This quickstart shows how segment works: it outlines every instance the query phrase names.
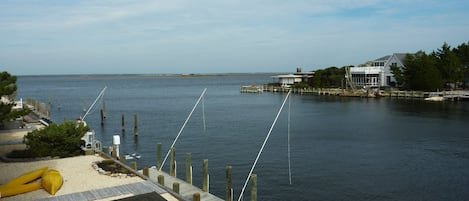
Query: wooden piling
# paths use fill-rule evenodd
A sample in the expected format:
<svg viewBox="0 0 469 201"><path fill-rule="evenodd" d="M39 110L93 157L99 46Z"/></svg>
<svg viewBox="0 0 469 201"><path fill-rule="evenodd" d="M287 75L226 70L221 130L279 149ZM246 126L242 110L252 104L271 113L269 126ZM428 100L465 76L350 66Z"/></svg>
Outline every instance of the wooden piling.
<svg viewBox="0 0 469 201"><path fill-rule="evenodd" d="M104 126L104 112L101 108L100 112L101 118L101 126Z"/></svg>
<svg viewBox="0 0 469 201"><path fill-rule="evenodd" d="M186 182L190 184L192 184L192 172L191 157L191 153L187 153L186 156Z"/></svg>
<svg viewBox="0 0 469 201"><path fill-rule="evenodd" d="M125 131L125 119L124 114L122 114L121 123L122 127L122 131Z"/></svg>
<svg viewBox="0 0 469 201"><path fill-rule="evenodd" d="M173 191L177 193L178 195L180 192L180 186L178 182L174 182L176 183L173 183Z"/></svg>
<svg viewBox="0 0 469 201"><path fill-rule="evenodd" d="M134 135L137 136L138 136L138 118L137 114L134 114Z"/></svg>
<svg viewBox="0 0 469 201"><path fill-rule="evenodd" d="M102 108L103 114L103 118L106 119L106 108L104 100L103 100L102 104L103 102Z"/></svg>
<svg viewBox="0 0 469 201"><path fill-rule="evenodd" d="M158 143L157 146L157 169L161 169L162 163L162 143Z"/></svg>
<svg viewBox="0 0 469 201"><path fill-rule="evenodd" d="M124 157L120 157L119 160L121 163L126 164L126 162L125 155Z"/></svg>
<svg viewBox="0 0 469 201"><path fill-rule="evenodd" d="M203 162L203 189L201 189L205 192L209 192L209 182L208 165L208 159L204 159Z"/></svg>
<svg viewBox="0 0 469 201"><path fill-rule="evenodd" d="M232 201L232 170L232 166L226 166L226 192L225 201Z"/></svg>
<svg viewBox="0 0 469 201"><path fill-rule="evenodd" d="M256 174L252 174L250 179L251 187L251 192L250 201L257 201L257 176Z"/></svg>
<svg viewBox="0 0 469 201"><path fill-rule="evenodd" d="M165 184L164 179L164 175L158 175L157 179L159 184L160 184L164 186L164 182Z"/></svg>
<svg viewBox="0 0 469 201"><path fill-rule="evenodd" d="M176 151L174 147L172 147L170 151L170 176L176 177L176 164L175 153Z"/></svg>
<svg viewBox="0 0 469 201"><path fill-rule="evenodd" d="M193 196L193 201L200 201L200 193L194 193Z"/></svg>
<svg viewBox="0 0 469 201"><path fill-rule="evenodd" d="M131 167L133 170L137 170L137 163L138 162L134 161L132 162L131 163Z"/></svg>
<svg viewBox="0 0 469 201"><path fill-rule="evenodd" d="M149 174L149 168L148 167L144 167L143 170L143 175L147 176L148 178Z"/></svg>

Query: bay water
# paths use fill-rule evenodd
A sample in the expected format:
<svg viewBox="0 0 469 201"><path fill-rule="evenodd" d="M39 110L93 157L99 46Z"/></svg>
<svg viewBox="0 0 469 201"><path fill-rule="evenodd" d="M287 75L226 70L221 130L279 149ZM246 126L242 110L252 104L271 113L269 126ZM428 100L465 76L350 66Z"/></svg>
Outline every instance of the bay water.
<svg viewBox="0 0 469 201"><path fill-rule="evenodd" d="M373 99L304 95L292 94L291 99L291 126L290 136L292 185L289 184L288 159L288 104L282 111L254 171L258 176L258 200L469 200L469 102L426 102L422 100L394 99L385 98ZM286 95L281 93L248 94L239 92L239 86L272 82L269 75L242 75L166 77L145 75L118 75L112 76L88 75L84 76L19 76L17 98L30 98L52 104L51 115L52 121L59 123L65 120L73 120L83 115L83 107L89 107L102 89L107 86L103 100L106 106L107 117L104 126L100 125L101 100L85 119L104 146L112 145L112 135L121 135L121 153L138 153L143 157L137 161L139 168L156 165L156 144L162 142L164 153L168 150L201 93L208 88L202 104L197 107L175 145L179 178L185 178L185 154L191 152L194 169L194 185L202 187L202 160L209 159L210 192L221 198L225 198L225 166L229 165L233 167L234 198L237 199L256 156ZM138 137L133 136L134 114L138 115ZM125 132L121 131L121 115L125 116ZM169 173L169 159L163 169ZM249 189L243 198L249 200Z"/></svg>

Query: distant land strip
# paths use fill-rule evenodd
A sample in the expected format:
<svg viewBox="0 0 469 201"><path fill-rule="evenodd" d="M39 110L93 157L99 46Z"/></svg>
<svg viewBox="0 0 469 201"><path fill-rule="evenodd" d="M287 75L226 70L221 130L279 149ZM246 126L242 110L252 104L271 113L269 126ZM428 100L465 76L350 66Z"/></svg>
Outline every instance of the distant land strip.
<svg viewBox="0 0 469 201"><path fill-rule="evenodd" d="M286 74L284 73L203 73L199 74L74 74L72 75L68 74L58 75L20 75L17 77L64 77L95 78L192 78L215 77L226 76L233 77L256 76L271 76L281 74Z"/></svg>

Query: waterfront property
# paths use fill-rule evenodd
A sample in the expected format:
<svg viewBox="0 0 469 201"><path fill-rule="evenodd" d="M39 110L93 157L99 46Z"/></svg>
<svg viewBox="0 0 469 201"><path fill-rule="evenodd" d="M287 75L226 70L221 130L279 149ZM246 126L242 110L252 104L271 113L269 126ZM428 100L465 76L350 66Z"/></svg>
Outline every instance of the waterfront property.
<svg viewBox="0 0 469 201"><path fill-rule="evenodd" d="M395 86L396 81L391 71L391 66L402 67L404 65L406 54L399 53L395 53L395 54L382 57L377 59L373 61L370 61L357 67L351 67L350 70L352 84L356 87L382 87Z"/></svg>
<svg viewBox="0 0 469 201"><path fill-rule="evenodd" d="M296 83L304 82L308 82L313 76L314 74L314 72L302 72L302 70L301 68L297 68L296 73L292 74L288 74L282 75L272 76L273 79L274 77L274 82L279 84L281 87L285 87L288 88Z"/></svg>

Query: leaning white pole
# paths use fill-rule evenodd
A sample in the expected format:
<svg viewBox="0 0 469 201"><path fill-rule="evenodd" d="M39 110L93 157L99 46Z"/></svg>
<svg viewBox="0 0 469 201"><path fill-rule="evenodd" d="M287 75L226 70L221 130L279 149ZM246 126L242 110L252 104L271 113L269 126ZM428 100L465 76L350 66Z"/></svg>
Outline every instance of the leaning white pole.
<svg viewBox="0 0 469 201"><path fill-rule="evenodd" d="M96 103L100 98L102 96L103 96L105 89L106 91L107 86L106 85L100 93L99 93L97 97L94 101L90 106L84 115L82 119L84 122L84 120L89 113Z"/></svg>
<svg viewBox="0 0 469 201"><path fill-rule="evenodd" d="M289 176L289 182L290 186L292 184L291 173L291 162L290 145L290 131L291 115L291 98L289 98L288 111L288 129L287 133L288 137L288 160Z"/></svg>
<svg viewBox="0 0 469 201"><path fill-rule="evenodd" d="M208 88L205 88L195 104L190 113L186 119L180 130L168 151L159 169L159 171L161 171L163 166L169 155L171 150L171 148L173 148L176 142L184 129L190 118L200 101L204 95L207 89Z"/></svg>
<svg viewBox="0 0 469 201"><path fill-rule="evenodd" d="M263 150L267 142L274 127L283 108L285 104L287 99L289 98L291 91L290 89L282 104L276 116L264 141L260 149L248 175L241 192L239 196L238 201L241 201L243 195L246 187L248 183L254 169Z"/></svg>

